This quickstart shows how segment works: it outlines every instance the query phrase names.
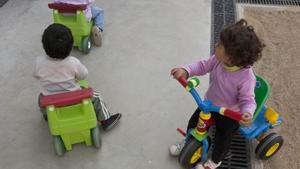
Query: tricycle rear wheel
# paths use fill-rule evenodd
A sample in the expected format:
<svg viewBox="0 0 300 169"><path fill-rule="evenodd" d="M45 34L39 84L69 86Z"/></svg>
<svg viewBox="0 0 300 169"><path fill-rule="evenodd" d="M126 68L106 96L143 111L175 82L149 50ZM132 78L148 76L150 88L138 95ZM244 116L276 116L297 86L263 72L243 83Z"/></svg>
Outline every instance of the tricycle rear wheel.
<svg viewBox="0 0 300 169"><path fill-rule="evenodd" d="M280 149L283 144L283 140L282 136L281 136L276 133L270 133L270 134L265 137L265 138L261 140L256 148L255 152L257 157L263 160L269 159L271 157Z"/></svg>

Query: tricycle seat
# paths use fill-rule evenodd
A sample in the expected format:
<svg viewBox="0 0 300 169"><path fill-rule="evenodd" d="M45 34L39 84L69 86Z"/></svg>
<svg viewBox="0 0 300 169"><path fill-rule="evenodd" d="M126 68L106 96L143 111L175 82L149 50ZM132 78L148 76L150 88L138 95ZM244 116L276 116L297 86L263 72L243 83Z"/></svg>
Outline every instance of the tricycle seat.
<svg viewBox="0 0 300 169"><path fill-rule="evenodd" d="M256 75L256 80L255 95L255 99L257 106L257 107L253 116L253 120L255 120L258 115L261 111L269 95L270 91L270 87L268 83L265 79L258 75Z"/></svg>

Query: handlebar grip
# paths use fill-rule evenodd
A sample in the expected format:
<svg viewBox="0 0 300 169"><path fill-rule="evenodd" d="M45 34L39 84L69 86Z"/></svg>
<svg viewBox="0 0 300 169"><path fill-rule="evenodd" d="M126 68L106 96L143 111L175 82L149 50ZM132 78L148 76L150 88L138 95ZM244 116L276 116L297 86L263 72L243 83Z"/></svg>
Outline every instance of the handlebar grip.
<svg viewBox="0 0 300 169"><path fill-rule="evenodd" d="M242 118L242 114L238 112L233 111L229 109L226 109L224 112L224 116L225 116L237 121L238 123Z"/></svg>
<svg viewBox="0 0 300 169"><path fill-rule="evenodd" d="M187 83L187 84L190 88L194 88L198 86L200 84L200 80L199 79L194 77L195 78L190 79Z"/></svg>
<svg viewBox="0 0 300 169"><path fill-rule="evenodd" d="M188 86L187 85L187 81L183 76L181 77L180 77L177 79L180 84L184 87Z"/></svg>

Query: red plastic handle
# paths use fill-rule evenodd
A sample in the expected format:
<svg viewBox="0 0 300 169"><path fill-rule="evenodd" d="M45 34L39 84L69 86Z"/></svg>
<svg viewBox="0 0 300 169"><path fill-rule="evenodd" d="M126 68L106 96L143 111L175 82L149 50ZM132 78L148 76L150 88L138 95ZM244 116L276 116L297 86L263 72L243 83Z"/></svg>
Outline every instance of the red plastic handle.
<svg viewBox="0 0 300 169"><path fill-rule="evenodd" d="M49 3L48 6L51 9L56 9L61 13L76 13L77 10L81 10L82 11L86 9L87 8L87 4L82 4L76 5L72 4L60 3Z"/></svg>
<svg viewBox="0 0 300 169"><path fill-rule="evenodd" d="M181 77L180 77L177 79L182 86L185 87L187 86L187 81L183 76Z"/></svg>
<svg viewBox="0 0 300 169"><path fill-rule="evenodd" d="M224 112L224 116L228 117L239 122L242 118L242 114L238 112L233 111L229 109L226 109Z"/></svg>
<svg viewBox="0 0 300 169"><path fill-rule="evenodd" d="M42 96L40 99L41 103L41 107L45 107L49 105L53 105L57 107L61 107L75 104L79 103L84 99L91 98L93 95L93 89L91 88L85 88L85 89L73 91L68 92L64 93L55 94L46 96Z"/></svg>
<svg viewBox="0 0 300 169"><path fill-rule="evenodd" d="M186 134L181 128L177 128L177 131L182 135L183 135L185 138Z"/></svg>

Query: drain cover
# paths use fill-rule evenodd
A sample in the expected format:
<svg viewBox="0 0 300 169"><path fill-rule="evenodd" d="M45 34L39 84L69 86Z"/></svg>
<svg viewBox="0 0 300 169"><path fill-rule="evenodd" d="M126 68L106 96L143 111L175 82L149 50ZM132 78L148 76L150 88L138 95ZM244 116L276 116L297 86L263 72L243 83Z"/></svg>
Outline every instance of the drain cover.
<svg viewBox="0 0 300 169"><path fill-rule="evenodd" d="M241 3L256 4L271 5L285 5L300 6L300 0L236 0L236 3Z"/></svg>
<svg viewBox="0 0 300 169"><path fill-rule="evenodd" d="M251 165L250 153L249 140L247 140L242 136L239 134L235 134L232 140L230 151L227 156L229 157L223 160L221 166L217 168L219 169L251 169L252 166ZM212 141L212 148L214 147L214 143L215 127L212 127L211 131L210 129L210 134Z"/></svg>
<svg viewBox="0 0 300 169"><path fill-rule="evenodd" d="M217 41L218 42L221 30L228 25L233 24L235 21L235 0L213 0L212 3L212 22L211 45L211 54L215 53L214 52L214 45ZM223 160L221 165L218 169L251 169L251 162L250 149L249 145L250 145L249 141L245 139L245 138L238 134L235 134L232 140L230 152L230 157ZM212 141L213 143L214 137L215 129L214 127L210 130L211 134Z"/></svg>
<svg viewBox="0 0 300 169"><path fill-rule="evenodd" d="M0 7L1 7L9 0L0 0Z"/></svg>
<svg viewBox="0 0 300 169"><path fill-rule="evenodd" d="M228 25L234 23L235 21L235 5L233 0L214 0L212 3L212 20L211 24L212 24L211 43L211 54L215 53L214 52L214 44L218 42L221 30Z"/></svg>

